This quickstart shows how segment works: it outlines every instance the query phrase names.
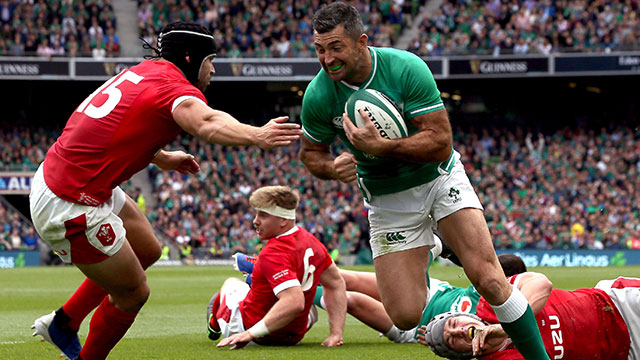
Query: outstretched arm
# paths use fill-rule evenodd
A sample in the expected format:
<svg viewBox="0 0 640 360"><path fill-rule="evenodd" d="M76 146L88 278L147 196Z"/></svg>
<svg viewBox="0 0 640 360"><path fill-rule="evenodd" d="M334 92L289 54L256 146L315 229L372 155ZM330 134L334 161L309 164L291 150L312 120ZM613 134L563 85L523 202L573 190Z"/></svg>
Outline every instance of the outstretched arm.
<svg viewBox="0 0 640 360"><path fill-rule="evenodd" d="M273 119L261 127L256 127L242 123L226 112L215 110L198 101L191 99L183 102L173 111L173 116L176 123L189 133L210 143L225 145L256 145L264 149L270 149L275 147L288 145L299 139L302 132L298 124L288 123L288 117L280 117Z"/></svg>
<svg viewBox="0 0 640 360"><path fill-rule="evenodd" d="M343 339L342 339L347 308L346 288L345 283L336 265L333 263L321 274L320 281L324 289L324 298L326 305L329 318L330 332L330 336L321 344L324 346L339 346L343 344Z"/></svg>

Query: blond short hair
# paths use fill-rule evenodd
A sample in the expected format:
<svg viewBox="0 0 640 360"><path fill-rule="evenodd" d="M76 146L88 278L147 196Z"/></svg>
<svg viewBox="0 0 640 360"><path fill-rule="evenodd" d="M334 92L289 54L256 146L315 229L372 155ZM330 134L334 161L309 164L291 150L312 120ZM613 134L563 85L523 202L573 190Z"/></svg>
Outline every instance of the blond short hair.
<svg viewBox="0 0 640 360"><path fill-rule="evenodd" d="M297 209L300 197L298 191L294 190L287 186L267 186L258 189L253 192L249 199L250 205L254 208L270 208L276 206L290 210Z"/></svg>

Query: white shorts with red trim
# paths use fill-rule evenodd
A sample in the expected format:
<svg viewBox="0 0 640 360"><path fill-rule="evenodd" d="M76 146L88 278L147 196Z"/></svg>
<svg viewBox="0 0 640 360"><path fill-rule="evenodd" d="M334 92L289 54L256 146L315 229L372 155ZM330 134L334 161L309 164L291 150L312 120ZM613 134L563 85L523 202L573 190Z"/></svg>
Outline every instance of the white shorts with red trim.
<svg viewBox="0 0 640 360"><path fill-rule="evenodd" d="M220 293L220 305L216 314L217 321L221 331L222 337L225 338L235 334L244 332L245 330L241 313L239 309L239 304L247 295L250 289L249 285L238 279L234 279L238 281L229 280L225 281Z"/></svg>
<svg viewBox="0 0 640 360"><path fill-rule="evenodd" d="M41 164L34 176L32 183L30 197L30 209L34 226L41 238L48 243L60 258L66 263L89 264L100 262L117 253L125 240L126 232L122 221L118 215L124 206L126 199L126 195L123 190L118 187L113 189L112 198L96 207L76 204L62 199L52 192L45 182L43 174L43 165Z"/></svg>
<svg viewBox="0 0 640 360"><path fill-rule="evenodd" d="M224 284L220 291L220 305L215 315L223 338L245 331L242 315L239 309L239 303L246 298L250 290L250 286L243 281L236 278L229 278ZM318 320L318 313L316 308L313 304L309 312L307 326L307 332ZM256 345L253 341L247 345Z"/></svg>
<svg viewBox="0 0 640 360"><path fill-rule="evenodd" d="M614 280L603 280L598 283L595 288L605 291L612 300L618 309L627 326L630 336L631 341L628 360L640 360L640 279L636 278L631 278L619 277Z"/></svg>

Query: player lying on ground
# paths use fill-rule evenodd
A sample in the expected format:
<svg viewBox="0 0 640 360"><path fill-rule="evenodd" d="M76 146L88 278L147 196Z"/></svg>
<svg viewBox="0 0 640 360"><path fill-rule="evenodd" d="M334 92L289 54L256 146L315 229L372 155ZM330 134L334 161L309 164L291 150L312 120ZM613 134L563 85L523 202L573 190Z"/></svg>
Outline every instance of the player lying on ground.
<svg viewBox="0 0 640 360"><path fill-rule="evenodd" d="M415 342L416 328L407 331L397 328L385 311L380 299L375 273L355 271L340 269L340 273L345 281L347 293L347 312L367 325L381 333L392 341L399 343ZM450 311L470 313L474 314L480 295L472 285L466 288L452 286L448 282L430 278L430 290L429 295L431 299L423 313L420 325L424 325L436 315ZM499 255L499 260L505 273L509 275L526 272L526 267L522 259L517 256L509 254ZM251 274L257 257L252 257L239 253L234 255L235 261L235 268L245 274L247 283L251 284ZM319 286L314 300L314 304L324 309L326 308L323 296L323 288ZM434 234L436 245L431 251L431 257L441 256L442 243L438 236ZM457 262L455 258L451 258L452 252L445 246L445 256Z"/></svg>
<svg viewBox="0 0 640 360"><path fill-rule="evenodd" d="M221 334L224 338L216 345L221 348L230 344L232 349L240 348L251 342L263 345L293 345L299 342L317 319L317 311L313 305L317 286L321 283L325 290L327 310L329 315L330 335L321 345L328 346L341 346L346 310L346 291L344 281L323 244L307 231L295 225L295 214L299 201L298 193L285 186L270 186L258 189L250 196L250 203L257 213L253 222L260 240L267 241L252 271L252 287L237 278L230 278L225 281L219 293L212 298L208 310L208 329L210 338L215 341Z"/></svg>
<svg viewBox="0 0 640 360"><path fill-rule="evenodd" d="M345 270L341 269L340 273L345 280L347 291L347 309L348 313L393 341L399 343L416 342L415 334L417 328L405 331L397 328L392 322L381 303L377 285L375 273ZM475 314L480 295L472 284L466 288L453 286L447 282L430 277L429 294L430 299L423 313L419 326L425 325L436 315L451 311ZM517 256L509 254L503 254L498 257L504 271L509 275L526 272L526 267L522 259ZM322 297L322 288L319 286L314 303L324 309L324 303Z"/></svg>
<svg viewBox="0 0 640 360"><path fill-rule="evenodd" d="M520 289L527 298L536 316L546 350L552 359L592 359L607 360L640 359L640 279L620 277L614 280L602 280L594 288L580 289L573 291L552 289L552 284L544 275L535 273L525 273L510 277L509 281ZM419 342L430 347L437 355L453 359L469 358L476 356L486 359L523 359L522 355L517 351L497 320L493 311L483 297L478 304L476 316L457 312L448 313L437 316L429 324L418 329Z"/></svg>

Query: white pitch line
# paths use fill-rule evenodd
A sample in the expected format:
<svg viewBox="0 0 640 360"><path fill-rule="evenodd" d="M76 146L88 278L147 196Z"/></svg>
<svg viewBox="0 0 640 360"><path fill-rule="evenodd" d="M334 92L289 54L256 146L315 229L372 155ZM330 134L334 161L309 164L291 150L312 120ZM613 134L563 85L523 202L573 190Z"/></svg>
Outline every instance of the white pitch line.
<svg viewBox="0 0 640 360"><path fill-rule="evenodd" d="M0 345L6 345L21 344L26 342L24 341L2 341L4 342L0 342Z"/></svg>

